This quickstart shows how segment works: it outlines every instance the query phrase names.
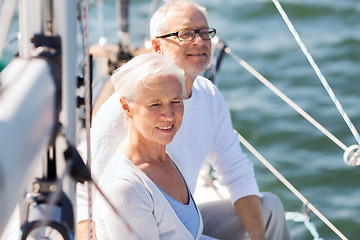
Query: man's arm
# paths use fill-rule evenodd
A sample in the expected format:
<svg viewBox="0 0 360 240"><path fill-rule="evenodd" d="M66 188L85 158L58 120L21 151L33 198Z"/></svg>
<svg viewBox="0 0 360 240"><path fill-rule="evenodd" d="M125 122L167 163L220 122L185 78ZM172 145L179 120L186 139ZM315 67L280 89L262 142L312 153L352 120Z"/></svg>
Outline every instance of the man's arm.
<svg viewBox="0 0 360 240"><path fill-rule="evenodd" d="M98 96L94 103L92 113L92 117L93 119L101 106L114 92L114 88L112 83L109 78L104 84L98 95ZM95 59L96 57L109 59L111 54L112 54L116 53L120 51L119 46L120 45L107 45L105 46L93 45L90 50L90 54L91 52ZM132 46L130 50L130 51L133 56L137 56L142 54L151 52L151 49L147 49L146 47L141 47L137 49L132 49Z"/></svg>
<svg viewBox="0 0 360 240"><path fill-rule="evenodd" d="M234 205L238 214L240 217L248 233L251 240L265 240L265 231L263 219L262 214L262 208L259 196L251 195L237 200Z"/></svg>
<svg viewBox="0 0 360 240"><path fill-rule="evenodd" d="M114 93L114 88L112 82L109 80L107 80L104 84L94 103L92 111L92 119L93 119L103 103Z"/></svg>

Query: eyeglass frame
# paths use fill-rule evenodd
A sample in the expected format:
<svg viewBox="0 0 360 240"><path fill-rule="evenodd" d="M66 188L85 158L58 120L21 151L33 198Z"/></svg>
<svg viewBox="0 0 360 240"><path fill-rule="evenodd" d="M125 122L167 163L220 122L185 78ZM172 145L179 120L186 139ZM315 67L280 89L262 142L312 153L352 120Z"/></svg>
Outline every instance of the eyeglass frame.
<svg viewBox="0 0 360 240"><path fill-rule="evenodd" d="M215 38L216 33L216 29L214 28L204 28L200 29L196 29L198 30L190 29L182 29L176 32L166 34L159 36L155 37L158 38L165 38L173 36L176 36L180 41L185 42L189 42L195 39L196 34L199 34L199 36L201 39L206 40L211 40L214 36ZM185 41L180 39L178 35L180 31L184 31L185 30L189 30L194 31L194 37L192 39ZM200 35L200 31L205 29L208 29L210 33L210 30L213 30L214 32L214 33L213 37L209 37L209 39L203 39L204 38Z"/></svg>

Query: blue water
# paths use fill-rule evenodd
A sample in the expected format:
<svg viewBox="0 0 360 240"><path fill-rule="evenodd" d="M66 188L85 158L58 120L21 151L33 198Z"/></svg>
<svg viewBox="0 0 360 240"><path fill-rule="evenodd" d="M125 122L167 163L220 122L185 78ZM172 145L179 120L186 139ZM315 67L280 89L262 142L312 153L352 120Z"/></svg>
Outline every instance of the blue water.
<svg viewBox="0 0 360 240"><path fill-rule="evenodd" d="M234 127L327 218L349 239L359 239L360 231L360 193L359 189L360 167L347 167L343 161L343 150L317 130L230 57L225 55L219 76L219 86L230 106ZM217 29L218 36L241 58L247 62L338 138L347 146L354 145L356 141L302 52L272 2L263 0L201 0L195 1L207 8L209 25ZM281 4L316 62L355 126L360 130L360 80L360 2L356 0L283 0ZM256 174L261 190L274 192L281 198L287 211L301 211L303 203L269 172L252 154L248 152L255 165ZM130 31L132 42L137 46L143 44L147 27L147 20L151 1L137 0L131 1L130 14ZM117 43L114 1L104 0L104 32L110 43ZM325 239L339 239L330 229L313 214L309 214L321 237ZM289 222L294 239L313 239L302 223ZM95 6L92 2L90 25L90 42L97 43L99 36ZM5 60L9 60L13 49L17 46L14 42L5 53ZM15 22L12 26L12 32L17 31Z"/></svg>

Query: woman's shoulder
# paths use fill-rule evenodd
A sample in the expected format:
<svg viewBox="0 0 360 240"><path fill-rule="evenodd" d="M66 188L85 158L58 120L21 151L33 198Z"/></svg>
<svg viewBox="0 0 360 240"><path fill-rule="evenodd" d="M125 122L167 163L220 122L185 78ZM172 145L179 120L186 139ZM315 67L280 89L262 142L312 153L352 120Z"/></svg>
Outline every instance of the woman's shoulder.
<svg viewBox="0 0 360 240"><path fill-rule="evenodd" d="M139 191L143 191L147 188L145 183L147 179L142 171L135 166L129 159L118 150L117 150L107 165L100 179L100 186L107 185L112 185L117 186L113 188L120 187L124 192L125 190L130 191L136 189L142 189Z"/></svg>
<svg viewBox="0 0 360 240"><path fill-rule="evenodd" d="M117 150L106 165L105 169L102 174L99 181L99 185L102 186L106 184L108 185L110 181L113 184L121 184L125 183L127 184L132 182L131 179L132 179L133 171L131 170L131 166L126 162L127 158Z"/></svg>
<svg viewBox="0 0 360 240"><path fill-rule="evenodd" d="M152 201L151 192L142 175L139 169L125 156L121 153L117 152L110 161L107 166L100 180L100 184L99 185L102 190L106 194L112 199L116 199L116 201L120 201L127 205L131 202L132 203L144 203L149 206L153 205Z"/></svg>

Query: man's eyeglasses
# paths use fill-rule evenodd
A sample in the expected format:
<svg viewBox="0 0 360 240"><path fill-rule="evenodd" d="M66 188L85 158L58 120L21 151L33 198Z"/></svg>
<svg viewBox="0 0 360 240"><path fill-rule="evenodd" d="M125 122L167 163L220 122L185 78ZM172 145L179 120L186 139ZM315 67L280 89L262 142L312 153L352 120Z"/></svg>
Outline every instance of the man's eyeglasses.
<svg viewBox="0 0 360 240"><path fill-rule="evenodd" d="M175 36L181 41L185 42L192 41L195 37L196 33L198 33L200 37L204 40L209 40L213 38L216 34L216 30L213 28L203 28L205 29L200 29L196 30L186 29L180 30L176 32L155 37L158 38L166 38L171 36Z"/></svg>

